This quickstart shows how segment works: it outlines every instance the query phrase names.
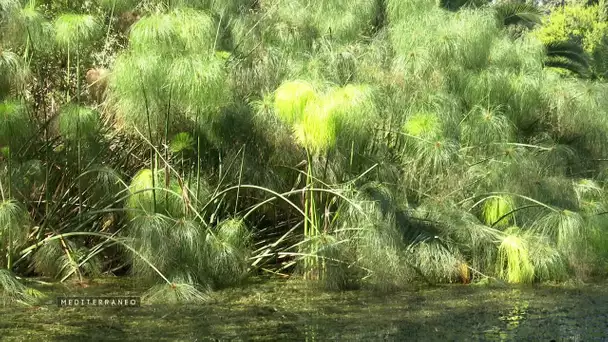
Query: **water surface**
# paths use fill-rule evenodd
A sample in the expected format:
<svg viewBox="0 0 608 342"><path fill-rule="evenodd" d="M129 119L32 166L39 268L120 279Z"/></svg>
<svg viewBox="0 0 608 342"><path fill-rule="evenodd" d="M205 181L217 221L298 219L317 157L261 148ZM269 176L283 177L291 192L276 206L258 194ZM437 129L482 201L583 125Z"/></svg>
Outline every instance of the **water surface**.
<svg viewBox="0 0 608 342"><path fill-rule="evenodd" d="M54 288L44 304L30 308L14 306L0 307L0 339L8 341L78 341L103 340L194 341L241 340L285 340L308 341L340 340L439 341L608 341L608 283L568 286L487 287L454 285L414 288L389 294L379 294L368 291L324 292L298 281L258 281L243 287L215 292L208 303L201 305L144 305L138 308L58 308L54 301L56 295L137 295L141 293L134 284L127 280L103 279L86 288Z"/></svg>

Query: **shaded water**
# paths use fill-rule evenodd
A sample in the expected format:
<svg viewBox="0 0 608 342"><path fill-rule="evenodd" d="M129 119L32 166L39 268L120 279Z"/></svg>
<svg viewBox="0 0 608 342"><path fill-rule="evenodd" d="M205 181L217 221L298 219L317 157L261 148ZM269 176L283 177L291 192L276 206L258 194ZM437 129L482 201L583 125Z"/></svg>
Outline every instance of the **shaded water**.
<svg viewBox="0 0 608 342"><path fill-rule="evenodd" d="M275 340L317 341L331 340L460 341L482 340L493 341L608 341L608 283L566 287L562 286L504 287L496 288L454 285L414 289L386 295L380 295L365 291L334 293L322 292L303 283L292 281L262 281L239 288L216 292L209 303L202 305L147 305L137 308L58 308L54 301L55 295L137 295L141 293L132 283L124 280L105 279L87 288L55 288L45 304L32 309L14 306L0 307L0 339L10 341L145 340L154 341Z"/></svg>

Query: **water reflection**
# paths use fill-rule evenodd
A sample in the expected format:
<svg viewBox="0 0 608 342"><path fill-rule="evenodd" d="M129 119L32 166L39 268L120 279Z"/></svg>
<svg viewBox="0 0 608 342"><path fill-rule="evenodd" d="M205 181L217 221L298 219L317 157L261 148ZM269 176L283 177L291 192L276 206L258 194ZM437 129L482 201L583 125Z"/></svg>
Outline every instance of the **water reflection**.
<svg viewBox="0 0 608 342"><path fill-rule="evenodd" d="M211 340L348 341L375 341L379 340L400 341L468 341L472 340L495 341L608 341L608 286L589 287L579 291L551 287L503 288L498 289L466 286L446 286L380 294L367 291L327 292L298 283L280 282L266 282L237 289L230 289L217 293L214 301L204 305L161 307L142 306L136 310L115 312L111 310L63 310L59 313L57 307L49 307L45 310L26 311L0 307L0 316L7 322L19 322L19 325L0 325L4 339L10 335L19 341L18 336L31 335L33 340L75 340L95 333L104 339L123 339L125 333L138 335L142 340ZM112 295L125 291L119 288L103 294ZM113 322L110 329L97 323L106 321ZM33 325L37 330L26 329ZM39 334L40 339L31 334Z"/></svg>

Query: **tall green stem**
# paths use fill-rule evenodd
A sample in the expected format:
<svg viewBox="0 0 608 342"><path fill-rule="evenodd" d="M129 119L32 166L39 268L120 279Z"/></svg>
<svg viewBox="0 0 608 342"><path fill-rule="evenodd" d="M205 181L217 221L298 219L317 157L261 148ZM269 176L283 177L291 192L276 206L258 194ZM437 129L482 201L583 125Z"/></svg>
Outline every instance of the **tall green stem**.
<svg viewBox="0 0 608 342"><path fill-rule="evenodd" d="M196 131L195 132L197 139L197 143L196 158L197 156L196 165L196 199L198 203L200 191L201 167L201 155L200 157L201 142L200 135L198 131L199 121L200 111L197 110L196 120L195 127Z"/></svg>
<svg viewBox="0 0 608 342"><path fill-rule="evenodd" d="M313 186L313 170L312 166L313 160L311 153L307 150L307 167L306 180L305 195L304 212L306 217L304 219L304 236L310 247L308 252L304 259L305 275L305 279L310 280L314 279L314 273L320 271L317 269L318 265L318 256L314 255L317 251L316 244L316 238L319 234L314 193L308 190Z"/></svg>
<svg viewBox="0 0 608 342"><path fill-rule="evenodd" d="M242 179L242 175L244 163L245 150L245 146L243 146L243 151L241 164L239 174L239 187L237 190L235 205L234 214L236 216L237 211L240 192L240 187Z"/></svg>
<svg viewBox="0 0 608 342"><path fill-rule="evenodd" d="M150 114L148 100L142 76L140 71L141 84L144 101L146 110L147 122L149 137L151 145L150 148L150 157L152 177L152 183L153 205L153 210L155 214L157 211L156 186L156 177L155 158L154 145L153 147L154 142L152 134L152 128L150 118Z"/></svg>
<svg viewBox="0 0 608 342"><path fill-rule="evenodd" d="M164 136L165 154L165 187L168 189L170 185L170 181L169 158L169 143L168 139L169 133L170 118L171 104L172 95L172 91L170 88L169 95L169 99L166 113L165 124ZM166 190L165 193L165 200L167 203L169 194Z"/></svg>
<svg viewBox="0 0 608 342"><path fill-rule="evenodd" d="M1 200L4 202L6 199L4 192L3 186L1 180L0 182L0 192Z"/></svg>
<svg viewBox="0 0 608 342"><path fill-rule="evenodd" d="M9 239L7 249L7 270L11 270L12 266L12 239L12 228L9 227L8 229L9 235Z"/></svg>
<svg viewBox="0 0 608 342"><path fill-rule="evenodd" d="M82 177L80 177L82 170L81 140L80 107L78 107L77 118L77 156L78 192L79 192L78 199L79 203L78 207L79 221L80 222L82 210L83 203L82 182ZM78 44L76 55L76 77L77 93L76 95L77 99L77 103L80 104L80 94L81 90L80 81L80 48Z"/></svg>

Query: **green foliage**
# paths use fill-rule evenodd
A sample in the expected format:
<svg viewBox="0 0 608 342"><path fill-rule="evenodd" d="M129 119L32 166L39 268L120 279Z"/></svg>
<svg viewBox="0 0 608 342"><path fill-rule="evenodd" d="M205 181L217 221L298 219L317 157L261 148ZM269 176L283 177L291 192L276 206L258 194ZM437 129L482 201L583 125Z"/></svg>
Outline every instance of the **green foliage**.
<svg viewBox="0 0 608 342"><path fill-rule="evenodd" d="M158 276L150 267L149 262L159 269L162 274L181 279L189 279L185 284L193 284L181 289L188 293L199 285L220 287L238 283L247 273L247 261L250 251L250 234L243 221L237 219L227 220L219 224L217 229L210 230L197 219L188 217L191 212L190 204L196 206L203 205L207 202L199 202L200 198L195 198L190 202L188 194L193 194L195 188L182 187L174 180L166 181L164 171L157 171L154 179L152 170L143 169L133 179L130 186L131 196L126 203L131 219L127 236L136 251L133 255L133 274L146 280L153 280ZM168 289L160 288L151 291L151 296L173 296L172 292L163 292Z"/></svg>
<svg viewBox="0 0 608 342"><path fill-rule="evenodd" d="M139 171L133 178L129 187L131 195L127 202L127 206L133 209L140 209L146 212L154 212L156 192L154 181L155 181L153 171L148 169L144 169Z"/></svg>
<svg viewBox="0 0 608 342"><path fill-rule="evenodd" d="M101 36L102 32L101 26L97 18L91 15L71 14L63 14L56 18L54 22L55 40L56 44L64 51L74 52L86 49L90 46Z"/></svg>
<svg viewBox="0 0 608 342"><path fill-rule="evenodd" d="M534 266L534 270L535 278L539 281L560 281L566 279L568 275L568 269L566 261L563 256L551 241L547 238L541 235L536 235L528 233L526 236L530 244L529 251L529 256L530 260Z"/></svg>
<svg viewBox="0 0 608 342"><path fill-rule="evenodd" d="M0 25L5 25L11 21L19 10L20 8L20 4L18 0L2 0L0 3Z"/></svg>
<svg viewBox="0 0 608 342"><path fill-rule="evenodd" d="M0 228L2 263L20 272L28 262L36 273L60 279L96 275L128 264L131 274L156 286L145 297L152 302L203 301L208 290L237 284L254 272L284 273L298 270L327 289L342 290L363 287L385 290L406 286L410 281L449 282L501 278L513 284L589 277L607 269L606 170L608 119L605 81L606 23L598 6L569 5L546 16L533 6L513 2L400 0L122 1L105 0L44 6L0 0L0 173L4 224ZM90 68L109 70L105 101L93 105L84 99L84 71ZM134 13L141 17L128 31L114 29L115 23ZM57 239L56 232L93 234L85 239ZM29 254L19 254L26 242L39 247ZM107 240L115 232L120 240Z"/></svg>
<svg viewBox="0 0 608 342"><path fill-rule="evenodd" d="M162 284L156 285L146 292L142 298L143 301L149 304L173 304L196 303L203 303L209 301L209 296L205 289L199 289L199 287L193 284L185 282L180 279L176 279L174 283L168 284Z"/></svg>
<svg viewBox="0 0 608 342"><path fill-rule="evenodd" d="M606 36L608 33L608 23L604 21L600 20L601 11L598 5L586 6L579 4L565 6L559 10L552 11L550 15L545 19L545 23L536 31L536 35L541 41L547 45L571 43L582 46L587 55L593 56L592 72L599 77L604 77L606 70L602 65L605 58L606 42ZM569 62L568 56L560 56L565 63ZM574 62L581 64L575 58ZM579 51L576 55L580 55Z"/></svg>
<svg viewBox="0 0 608 342"><path fill-rule="evenodd" d="M66 252L62 247L62 242L59 240L52 240L39 248L35 253L32 263L32 268L38 273L45 276L56 277L61 277L61 274L64 270L69 272L71 265L62 265L59 261ZM66 247L69 246L69 248L73 250L76 245L70 241L67 241Z"/></svg>
<svg viewBox="0 0 608 342"><path fill-rule="evenodd" d="M543 42L562 41L566 41L573 38L582 43L584 42L584 38L592 31L599 29L603 26L601 22L598 22L598 6L586 6L580 5L569 5L557 10L552 11L549 17L545 18L545 24L540 28L536 34ZM589 47L594 42L585 42L585 47Z"/></svg>
<svg viewBox="0 0 608 342"><path fill-rule="evenodd" d="M245 224L242 219L229 219L219 224L219 229L217 233L217 238L223 241L223 242L238 248L247 248L250 242L250 234Z"/></svg>
<svg viewBox="0 0 608 342"><path fill-rule="evenodd" d="M533 27L541 23L541 12L539 8L532 4L512 2L500 2L492 7L496 11L496 15L499 22L506 26L513 25L523 25L529 28Z"/></svg>
<svg viewBox="0 0 608 342"><path fill-rule="evenodd" d="M513 123L497 108L488 108L476 107L468 114L461 127L461 137L469 146L484 145L501 142L507 142L512 140L514 134Z"/></svg>
<svg viewBox="0 0 608 342"><path fill-rule="evenodd" d="M10 153L5 153L4 156L13 158L13 162L11 165L11 169L12 173L9 178L7 167L6 172L2 172L3 185L6 189L9 185L9 179L12 191L11 195L16 200L22 203L26 203L32 197L39 194L37 190L44 182L44 170L42 160L30 160L22 161L21 158L15 158L19 155L10 155Z"/></svg>
<svg viewBox="0 0 608 342"><path fill-rule="evenodd" d="M131 245L135 251L132 255L132 259L131 274L145 281L156 280L157 275L148 263L152 263L156 268L166 272L171 271L171 261L168 256L172 253L169 249L168 238L171 226L170 218L164 215L153 213L143 213L134 217L129 223L127 236L131 241Z"/></svg>
<svg viewBox="0 0 608 342"><path fill-rule="evenodd" d="M142 169L133 178L129 187L130 195L126 204L128 209L134 215L146 214L160 213L174 217L179 217L188 210L186 198L183 197L183 189L176 179L172 178L168 179L164 170L157 170L153 173L151 169Z"/></svg>
<svg viewBox="0 0 608 342"><path fill-rule="evenodd" d="M483 212L483 216L484 222L488 225L507 226L512 223L513 217L512 215L508 215L515 209L514 202L512 198L508 196L499 196L490 198L484 202Z"/></svg>
<svg viewBox="0 0 608 342"><path fill-rule="evenodd" d="M79 246L75 243L71 241L52 240L48 242L35 252L32 264L34 271L39 274L60 280L66 278L75 277L82 275L89 277L95 277L101 274L102 268L101 262L98 255L90 256L91 251L87 248L83 246Z"/></svg>
<svg viewBox="0 0 608 342"><path fill-rule="evenodd" d="M399 287L402 281L411 279L412 271L404 260L410 257L402 244L402 240L391 214L384 215L378 203L372 199L370 195L353 189L345 193L351 202L342 204L338 210L342 220L319 234L308 239L308 245L321 264L319 273L320 282L326 290L348 290L366 287L381 291L389 291ZM368 191L377 189L377 185L369 184Z"/></svg>
<svg viewBox="0 0 608 342"><path fill-rule="evenodd" d="M222 287L239 283L244 278L247 273L247 259L249 255L250 241L250 233L242 220L236 219L229 219L219 224L217 230L213 233L207 235L206 243L205 247L206 251L205 259L207 272L216 287Z"/></svg>
<svg viewBox="0 0 608 342"><path fill-rule="evenodd" d="M277 13L277 16L288 22L301 23L308 22L323 36L327 36L331 39L340 42L356 39L359 36L370 32L373 26L379 8L377 0L356 0L352 1L336 0L292 1L276 0L262 2L262 8L269 11L274 9Z"/></svg>
<svg viewBox="0 0 608 342"><path fill-rule="evenodd" d="M436 115L429 113L418 113L409 117L406 122L403 128L404 132L414 137L425 139L433 139L437 138L441 136L441 124Z"/></svg>
<svg viewBox="0 0 608 342"><path fill-rule="evenodd" d="M556 42L551 42L546 44L547 54L547 59L545 63L547 66L564 69L583 77L588 76L590 64L589 57L580 45L569 41L561 41Z"/></svg>
<svg viewBox="0 0 608 342"><path fill-rule="evenodd" d="M313 103L313 105L307 106L306 113L301 120L294 125L295 137L297 142L302 146L314 153L321 153L333 147L336 142L336 123L335 119L325 107L323 103Z"/></svg>
<svg viewBox="0 0 608 342"><path fill-rule="evenodd" d="M499 276L510 283L530 283L534 280L535 269L529 255L530 247L525 237L521 233L519 227L512 227L506 230L506 235L502 240L499 247L498 270Z"/></svg>
<svg viewBox="0 0 608 342"><path fill-rule="evenodd" d="M588 276L587 266L583 265L589 265L589 243L594 236L595 231L593 226L586 222L585 217L578 213L565 210L564 211L554 212L548 214L535 221L532 229L540 235L545 236L555 244L556 248L563 256L569 267L580 277L584 279Z"/></svg>
<svg viewBox="0 0 608 342"><path fill-rule="evenodd" d="M458 268L460 264L460 258L454 252L438 241L431 240L417 243L410 248L415 261L415 265L420 271L425 278L437 282L451 282L455 280L458 274Z"/></svg>
<svg viewBox="0 0 608 342"><path fill-rule="evenodd" d="M27 75L27 71L24 67L22 58L16 54L8 50L4 50L0 48L0 99L6 98L11 92L16 90L25 82Z"/></svg>
<svg viewBox="0 0 608 342"><path fill-rule="evenodd" d="M0 103L0 118L2 119L0 122L0 146L5 146L17 149L23 146L31 136L33 132L32 126L27 108L23 102L17 101L5 101Z"/></svg>
<svg viewBox="0 0 608 342"><path fill-rule="evenodd" d="M274 100L274 109L277 115L288 125L292 125L302 119L305 115L305 110L309 102L312 102L316 100L318 96L316 91L311 84L303 81L290 81L284 83L275 91Z"/></svg>
<svg viewBox="0 0 608 342"><path fill-rule="evenodd" d="M171 142L170 149L172 153L182 153L193 148L194 146L194 140L190 134L185 132L181 132L174 136Z"/></svg>
<svg viewBox="0 0 608 342"><path fill-rule="evenodd" d="M295 138L299 145L314 153L320 153L334 147L339 139L344 139L345 142L352 142L365 136L365 131L377 116L372 89L366 85L358 85L350 84L343 87L333 87L320 94L309 84L301 81L290 81L282 84L275 93L274 111L284 123L292 127L294 131Z"/></svg>
<svg viewBox="0 0 608 342"><path fill-rule="evenodd" d="M114 13L122 13L126 11L134 9L141 1L137 0L98 0L101 7L107 10L114 11Z"/></svg>
<svg viewBox="0 0 608 342"><path fill-rule="evenodd" d="M193 122L205 127L230 100L230 92L224 58L210 53L214 46L215 28L210 17L200 12L185 9L146 16L136 23L131 30L128 49L117 58L110 81L110 102L123 123L138 130L148 138L155 135L154 143L164 129L177 127L184 122Z"/></svg>
<svg viewBox="0 0 608 342"><path fill-rule="evenodd" d="M10 270L4 269L0 269L0 299L4 305L12 303L16 301L17 302L25 304L34 304L38 298L42 297L42 293L34 289L29 288L22 284Z"/></svg>
<svg viewBox="0 0 608 342"><path fill-rule="evenodd" d="M5 199L0 202L0 246L10 254L15 252L16 248L24 244L28 239L30 219L28 214L20 204L13 200L7 200Z"/></svg>
<svg viewBox="0 0 608 342"><path fill-rule="evenodd" d="M73 141L90 139L95 136L96 136L100 128L100 120L99 115L94 109L82 107L75 105L68 105L61 111L59 126L59 130L65 139Z"/></svg>
<svg viewBox="0 0 608 342"><path fill-rule="evenodd" d="M353 141L370 136L371 131L368 129L378 118L377 109L375 104L374 91L372 87L368 85L358 84L349 84L343 87L331 89L325 97L321 101L322 106L328 115L336 118L337 126L336 130L340 138L349 141Z"/></svg>
<svg viewBox="0 0 608 342"><path fill-rule="evenodd" d="M130 47L133 51L140 53L146 53L151 50L155 50L165 54L179 56L186 52L192 52L203 53L210 50L214 45L215 31L215 27L210 17L202 12L185 9L180 10L175 10L168 13L153 14L142 18L131 28L129 37Z"/></svg>
<svg viewBox="0 0 608 342"><path fill-rule="evenodd" d="M53 44L54 37L53 26L35 6L31 1L28 5L13 12L9 21L4 24L0 24L0 27L3 27L6 33L2 39L5 39L8 44L13 47L27 49L25 51L34 50L34 53L39 52L48 53Z"/></svg>
<svg viewBox="0 0 608 342"><path fill-rule="evenodd" d="M181 57L175 59L171 66L168 77L168 84L172 91L171 96L171 100L176 101L177 109L181 111L189 114L189 120L196 121L197 112L208 113L217 113L221 107L226 106L230 95L230 90L225 79L225 64L221 57L212 56L208 57L198 54Z"/></svg>
<svg viewBox="0 0 608 342"><path fill-rule="evenodd" d="M496 241L502 237L502 233L496 229L482 224L475 215L465 212L456 206L430 202L422 205L409 214L414 221L402 229L408 229L407 239L411 242L410 249L420 255L425 261L418 263L418 274L426 274L427 281L452 281L462 277L463 267L472 267L477 270L493 271L497 256ZM445 264L440 264L440 260L449 261Z"/></svg>

